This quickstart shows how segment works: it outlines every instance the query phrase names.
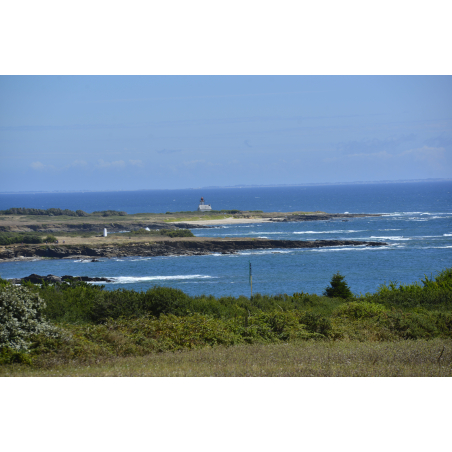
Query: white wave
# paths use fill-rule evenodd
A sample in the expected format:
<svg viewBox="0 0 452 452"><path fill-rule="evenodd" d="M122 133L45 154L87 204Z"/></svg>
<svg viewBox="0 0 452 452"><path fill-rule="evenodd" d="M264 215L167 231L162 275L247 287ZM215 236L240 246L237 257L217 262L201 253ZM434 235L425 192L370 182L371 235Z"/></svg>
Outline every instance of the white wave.
<svg viewBox="0 0 452 452"><path fill-rule="evenodd" d="M407 238L400 236L372 236L369 238L374 239L391 240L411 240L411 238Z"/></svg>
<svg viewBox="0 0 452 452"><path fill-rule="evenodd" d="M148 276L138 277L128 276L110 277L106 277L111 280L112 280L111 284L124 284L151 281L179 280L204 279L212 279L216 277L205 275L175 275L173 276ZM100 284L105 284L104 282Z"/></svg>
<svg viewBox="0 0 452 452"><path fill-rule="evenodd" d="M415 247L415 249L447 249L452 248L452 245L448 245L446 246L423 246Z"/></svg>
<svg viewBox="0 0 452 452"><path fill-rule="evenodd" d="M367 230L333 230L331 231L309 231L293 232L293 234L323 234L342 233L351 233L364 232Z"/></svg>
<svg viewBox="0 0 452 452"><path fill-rule="evenodd" d="M296 249L284 250L275 249L272 249L268 250L262 250L246 252L239 252L238 254L243 256L250 255L257 255L272 254L276 253L281 254L287 254L291 253Z"/></svg>
<svg viewBox="0 0 452 452"><path fill-rule="evenodd" d="M361 246L351 247L344 247L338 246L340 247L327 248L315 249L311 249L311 251L320 252L351 251L355 251L374 250L379 250L392 248L390 246L372 247Z"/></svg>
<svg viewBox="0 0 452 452"><path fill-rule="evenodd" d="M268 235L270 234L272 235L283 234L288 234L288 232L263 232ZM247 235L256 235L264 233L261 231L257 232L251 232L245 234Z"/></svg>
<svg viewBox="0 0 452 452"><path fill-rule="evenodd" d="M446 237L452 236L452 234L450 233L447 233L443 234L443 236L448 236Z"/></svg>
<svg viewBox="0 0 452 452"><path fill-rule="evenodd" d="M400 212L384 213L381 215L386 216L405 216L424 215L433 216L444 215L448 216L451 215L451 212L425 212L409 211L407 212Z"/></svg>
<svg viewBox="0 0 452 452"><path fill-rule="evenodd" d="M391 231L402 230L400 229L394 229L388 228L390 229L377 229L380 231Z"/></svg>

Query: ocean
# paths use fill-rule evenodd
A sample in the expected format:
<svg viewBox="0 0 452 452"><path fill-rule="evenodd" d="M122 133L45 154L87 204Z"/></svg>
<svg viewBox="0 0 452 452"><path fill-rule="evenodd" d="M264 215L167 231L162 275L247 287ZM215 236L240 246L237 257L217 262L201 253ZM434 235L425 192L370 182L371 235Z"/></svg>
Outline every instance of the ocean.
<svg viewBox="0 0 452 452"><path fill-rule="evenodd" d="M343 274L353 293L375 292L381 284L391 282L412 283L452 266L452 181L431 182L280 187L213 188L177 190L149 190L125 192L8 194L0 194L0 210L12 207L81 209L90 212L109 209L123 210L129 213L180 211L196 210L201 195L215 209L261 210L265 212L320 211L331 213L383 213L382 217L357 218L346 221L338 220L307 222L246 224L234 226L223 225L210 229L191 229L196 236L221 237L262 237L291 240L348 239L380 241L388 243L381 247L336 247L317 249L258 250L230 255L218 254L199 256L105 259L95 263L81 260L47 260L28 262L0 262L0 278L24 277L32 273L42 274L93 276L112 278L114 282L105 284L106 289L126 288L142 291L156 285L176 287L191 295L210 294L217 296L250 294L248 271L251 261L253 272L253 293L272 294L302 292L322 294L335 272Z"/></svg>

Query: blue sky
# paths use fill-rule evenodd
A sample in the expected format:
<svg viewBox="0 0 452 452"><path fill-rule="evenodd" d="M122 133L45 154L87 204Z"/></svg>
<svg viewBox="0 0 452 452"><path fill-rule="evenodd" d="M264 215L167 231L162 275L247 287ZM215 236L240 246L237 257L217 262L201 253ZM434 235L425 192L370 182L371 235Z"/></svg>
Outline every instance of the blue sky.
<svg viewBox="0 0 452 452"><path fill-rule="evenodd" d="M439 178L452 178L452 76L0 76L0 191L107 190L164 189L208 186L290 184Z"/></svg>

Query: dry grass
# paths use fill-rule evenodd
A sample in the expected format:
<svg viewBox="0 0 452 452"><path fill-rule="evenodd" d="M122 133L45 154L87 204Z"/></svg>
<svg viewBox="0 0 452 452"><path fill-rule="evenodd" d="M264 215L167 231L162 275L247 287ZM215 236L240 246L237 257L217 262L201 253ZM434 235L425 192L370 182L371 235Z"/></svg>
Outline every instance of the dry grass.
<svg viewBox="0 0 452 452"><path fill-rule="evenodd" d="M21 365L8 365L0 366L0 376L34 376L45 377L49 376L99 377L103 376L150 377L257 377L349 377L353 376L370 377L452 377L452 340L436 339L429 341L424 340L374 343L337 341L338 342L306 342L272 345L255 345L211 348L189 351L154 354L141 357L119 358L89 365L81 365L77 363L45 369L36 369Z"/></svg>

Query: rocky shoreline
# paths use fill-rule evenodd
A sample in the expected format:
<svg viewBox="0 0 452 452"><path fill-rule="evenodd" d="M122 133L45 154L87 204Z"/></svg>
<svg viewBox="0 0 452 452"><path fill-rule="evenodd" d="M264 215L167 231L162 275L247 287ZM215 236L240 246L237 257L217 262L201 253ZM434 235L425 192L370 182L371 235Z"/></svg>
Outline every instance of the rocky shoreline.
<svg viewBox="0 0 452 452"><path fill-rule="evenodd" d="M12 284L21 284L25 282L30 282L33 284L40 284L47 283L52 284L57 283L77 281L90 282L113 282L113 280L108 278L100 277L76 276L76 277L68 275L58 276L50 274L46 276L43 276L35 274L32 274L26 277L9 279Z"/></svg>
<svg viewBox="0 0 452 452"><path fill-rule="evenodd" d="M203 255L215 253L228 254L246 250L313 248L345 246L383 246L388 244L384 242L358 241L352 240L326 240L304 241L259 239L216 239L211 240L169 240L150 242L92 245L25 245L9 247L0 251L0 262L50 258L55 259L106 258L140 256L146 257L159 256Z"/></svg>

